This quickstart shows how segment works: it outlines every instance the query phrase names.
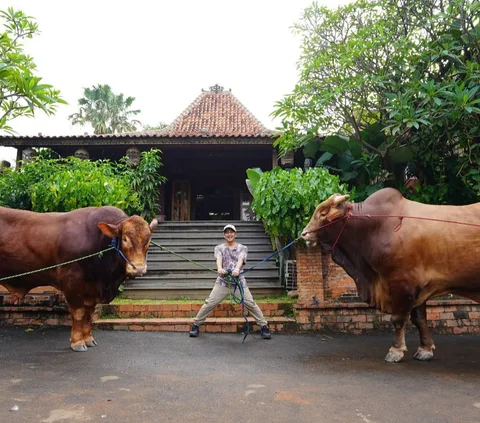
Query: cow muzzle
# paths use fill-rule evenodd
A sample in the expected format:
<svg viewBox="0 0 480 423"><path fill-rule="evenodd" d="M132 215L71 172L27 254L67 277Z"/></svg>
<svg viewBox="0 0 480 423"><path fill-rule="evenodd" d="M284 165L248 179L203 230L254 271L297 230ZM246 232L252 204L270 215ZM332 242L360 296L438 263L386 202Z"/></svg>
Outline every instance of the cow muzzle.
<svg viewBox="0 0 480 423"><path fill-rule="evenodd" d="M307 247L314 247L317 245L317 241L315 236L312 232L305 228L302 233L301 235L304 240L305 240Z"/></svg>
<svg viewBox="0 0 480 423"><path fill-rule="evenodd" d="M132 279L136 277L142 276L146 273L147 269L147 265L145 264L134 264L132 265L127 263L126 267L126 271L127 277Z"/></svg>

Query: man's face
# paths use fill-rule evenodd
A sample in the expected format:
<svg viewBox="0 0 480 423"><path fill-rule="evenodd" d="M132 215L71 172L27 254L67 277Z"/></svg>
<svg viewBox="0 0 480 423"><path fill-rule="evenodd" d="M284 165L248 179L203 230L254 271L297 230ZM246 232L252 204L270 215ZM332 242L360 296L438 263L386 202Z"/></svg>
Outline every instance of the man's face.
<svg viewBox="0 0 480 423"><path fill-rule="evenodd" d="M234 240L235 240L236 236L236 232L231 229L227 229L226 231L225 229L224 235L225 241L226 239L229 243L230 242Z"/></svg>

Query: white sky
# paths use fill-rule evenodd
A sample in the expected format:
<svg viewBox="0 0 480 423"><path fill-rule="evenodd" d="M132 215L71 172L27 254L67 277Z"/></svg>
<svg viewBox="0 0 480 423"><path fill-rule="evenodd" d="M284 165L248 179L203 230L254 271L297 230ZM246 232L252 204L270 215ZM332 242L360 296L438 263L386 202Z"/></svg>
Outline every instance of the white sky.
<svg viewBox="0 0 480 423"><path fill-rule="evenodd" d="M77 100L83 96L83 88L98 84L109 84L115 93L136 98L132 108L141 110L138 119L144 124L170 123L204 90L217 83L232 92L267 128L274 129L278 124L270 116L276 102L292 90L298 78L296 65L300 52L300 40L290 29L313 0L84 0L75 2L62 0L0 0L0 10L11 6L35 18L40 27L41 35L24 43L25 51L33 57L37 67L37 76L60 90L68 105L60 105L55 116L46 116L40 111L35 118L16 118L9 123L19 135L78 135L92 132L90 127L72 126L67 116L78 111ZM0 159L13 161L16 149L0 148ZM350 0L318 0L317 2L333 8Z"/></svg>

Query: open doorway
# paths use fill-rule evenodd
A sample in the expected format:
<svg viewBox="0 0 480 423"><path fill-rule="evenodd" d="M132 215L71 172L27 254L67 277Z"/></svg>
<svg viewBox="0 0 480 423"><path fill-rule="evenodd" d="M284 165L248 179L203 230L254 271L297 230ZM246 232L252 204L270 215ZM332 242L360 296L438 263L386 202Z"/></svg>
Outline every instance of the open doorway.
<svg viewBox="0 0 480 423"><path fill-rule="evenodd" d="M223 190L205 187L197 191L195 199L195 220L234 220L234 213L235 197L233 192L229 190Z"/></svg>

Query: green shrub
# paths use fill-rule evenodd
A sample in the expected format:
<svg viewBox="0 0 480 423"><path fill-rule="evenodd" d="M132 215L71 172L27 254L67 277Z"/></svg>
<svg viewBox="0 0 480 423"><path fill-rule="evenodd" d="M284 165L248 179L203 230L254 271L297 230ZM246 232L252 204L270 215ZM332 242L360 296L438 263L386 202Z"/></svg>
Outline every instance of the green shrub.
<svg viewBox="0 0 480 423"><path fill-rule="evenodd" d="M157 149L153 149L141 153L141 160L138 167L134 167L122 159L118 166L121 174L128 179L133 190L137 193L139 201L138 209L133 211L148 220L150 220L160 213L159 201L159 186L168 180L160 174L159 170L163 165L160 154L161 150Z"/></svg>
<svg viewBox="0 0 480 423"><path fill-rule="evenodd" d="M114 164L108 161L83 161L73 157L65 159L43 159L39 158L23 164L20 171L9 171L0 176L0 205L7 207L25 209L40 212L64 212L83 207L109 205L119 207L129 214L138 209L140 204L137 194L132 190L129 179L119 174Z"/></svg>
<svg viewBox="0 0 480 423"><path fill-rule="evenodd" d="M291 240L299 236L302 230L310 219L317 205L335 193L348 194L347 186L340 183L338 177L330 174L325 168L310 168L306 170L295 168L287 171L277 167L271 171L262 173L254 188L252 207L258 220L262 220L271 236L276 236Z"/></svg>

